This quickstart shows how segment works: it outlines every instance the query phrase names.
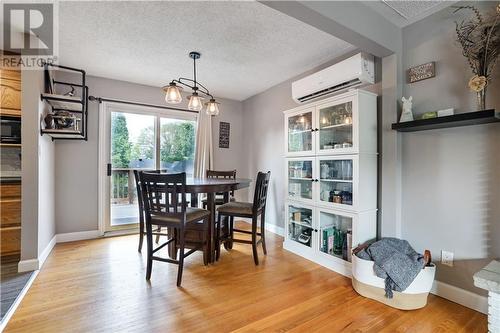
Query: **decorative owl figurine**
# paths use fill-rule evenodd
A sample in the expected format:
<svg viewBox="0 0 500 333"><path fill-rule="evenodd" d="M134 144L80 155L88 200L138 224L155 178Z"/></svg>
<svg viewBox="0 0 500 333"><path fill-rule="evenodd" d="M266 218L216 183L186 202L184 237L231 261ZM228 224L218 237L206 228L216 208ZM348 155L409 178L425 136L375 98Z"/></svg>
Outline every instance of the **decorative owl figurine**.
<svg viewBox="0 0 500 333"><path fill-rule="evenodd" d="M400 118L400 122L405 122L412 121L414 120L412 112L412 97L411 95L408 99L404 97L402 97L403 108L402 113Z"/></svg>

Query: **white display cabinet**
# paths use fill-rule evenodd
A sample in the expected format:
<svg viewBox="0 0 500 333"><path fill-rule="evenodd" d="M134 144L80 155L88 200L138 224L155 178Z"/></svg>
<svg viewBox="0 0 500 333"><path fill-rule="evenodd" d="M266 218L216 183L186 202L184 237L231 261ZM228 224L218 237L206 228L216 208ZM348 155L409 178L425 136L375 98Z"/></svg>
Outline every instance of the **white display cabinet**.
<svg viewBox="0 0 500 333"><path fill-rule="evenodd" d="M376 95L366 91L354 90L327 99L301 106L285 112L285 156L306 156L340 154L377 153L377 112Z"/></svg>
<svg viewBox="0 0 500 333"><path fill-rule="evenodd" d="M345 275L350 275L351 255L352 248L358 245L376 237L376 214L375 210L358 213L354 213L345 211L326 208L316 207L296 202L288 201L286 205L286 214L287 220L285 224L286 235L283 248Z"/></svg>
<svg viewBox="0 0 500 333"><path fill-rule="evenodd" d="M286 231L284 248L345 275L350 275L350 253L352 248L364 242L376 238L377 214L377 96L368 92L356 90L285 111L285 154L286 194L285 221Z"/></svg>

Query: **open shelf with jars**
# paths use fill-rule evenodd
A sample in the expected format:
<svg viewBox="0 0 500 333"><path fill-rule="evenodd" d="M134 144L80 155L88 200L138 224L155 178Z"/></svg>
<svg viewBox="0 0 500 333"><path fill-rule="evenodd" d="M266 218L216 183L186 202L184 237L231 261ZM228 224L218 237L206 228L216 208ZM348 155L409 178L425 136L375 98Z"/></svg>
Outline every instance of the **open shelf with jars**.
<svg viewBox="0 0 500 333"><path fill-rule="evenodd" d="M376 237L377 191L377 126L376 95L362 91L351 91L346 93L299 107L285 112L286 180L286 233L284 248L346 275L350 275L351 249L359 244Z"/></svg>

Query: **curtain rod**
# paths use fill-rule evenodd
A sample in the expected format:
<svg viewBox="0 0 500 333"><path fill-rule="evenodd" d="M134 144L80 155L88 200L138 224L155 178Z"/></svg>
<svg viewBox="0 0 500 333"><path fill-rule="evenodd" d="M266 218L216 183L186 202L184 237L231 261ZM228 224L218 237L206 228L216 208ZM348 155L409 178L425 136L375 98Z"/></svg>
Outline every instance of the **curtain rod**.
<svg viewBox="0 0 500 333"><path fill-rule="evenodd" d="M128 101L101 97L89 96L89 100L91 101L95 101L99 103L106 102L111 102L125 104L141 106L163 109L171 110L180 111L199 114L198 113L198 112L187 109L181 108L171 107L160 105L151 104L138 102Z"/></svg>

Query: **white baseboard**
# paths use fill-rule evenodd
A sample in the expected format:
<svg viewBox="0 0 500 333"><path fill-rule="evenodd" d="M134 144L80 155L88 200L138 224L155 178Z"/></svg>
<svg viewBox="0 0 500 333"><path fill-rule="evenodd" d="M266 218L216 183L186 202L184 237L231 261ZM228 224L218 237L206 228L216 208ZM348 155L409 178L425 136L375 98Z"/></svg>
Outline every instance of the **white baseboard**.
<svg viewBox="0 0 500 333"><path fill-rule="evenodd" d="M274 224L266 223L265 228L268 231L280 236L284 237L284 228L282 227L277 226ZM238 218L238 221L241 221L251 224L251 219L243 218Z"/></svg>
<svg viewBox="0 0 500 333"><path fill-rule="evenodd" d="M39 260L37 259L29 259L25 260L21 260L18 264L18 272L26 272L38 270L40 266L39 265Z"/></svg>
<svg viewBox="0 0 500 333"><path fill-rule="evenodd" d="M7 324L19 305L29 289L38 274L39 270L35 270L19 294L14 302L5 314L2 319L0 323L0 332L3 332Z"/></svg>
<svg viewBox="0 0 500 333"><path fill-rule="evenodd" d="M102 236L101 232L98 230L92 230L90 231L85 231L68 233L58 234L56 235L56 239L57 243L59 243L75 241L83 240L92 239L98 238Z"/></svg>
<svg viewBox="0 0 500 333"><path fill-rule="evenodd" d="M38 259L38 263L39 265L38 269L40 269L43 265L45 261L51 252L56 243L56 241L57 235L54 235L54 236L44 250L43 250Z"/></svg>
<svg viewBox="0 0 500 333"><path fill-rule="evenodd" d="M486 296L482 296L467 290L466 290L435 280L431 292L433 294L449 300L482 313L487 314L488 312L488 301Z"/></svg>

